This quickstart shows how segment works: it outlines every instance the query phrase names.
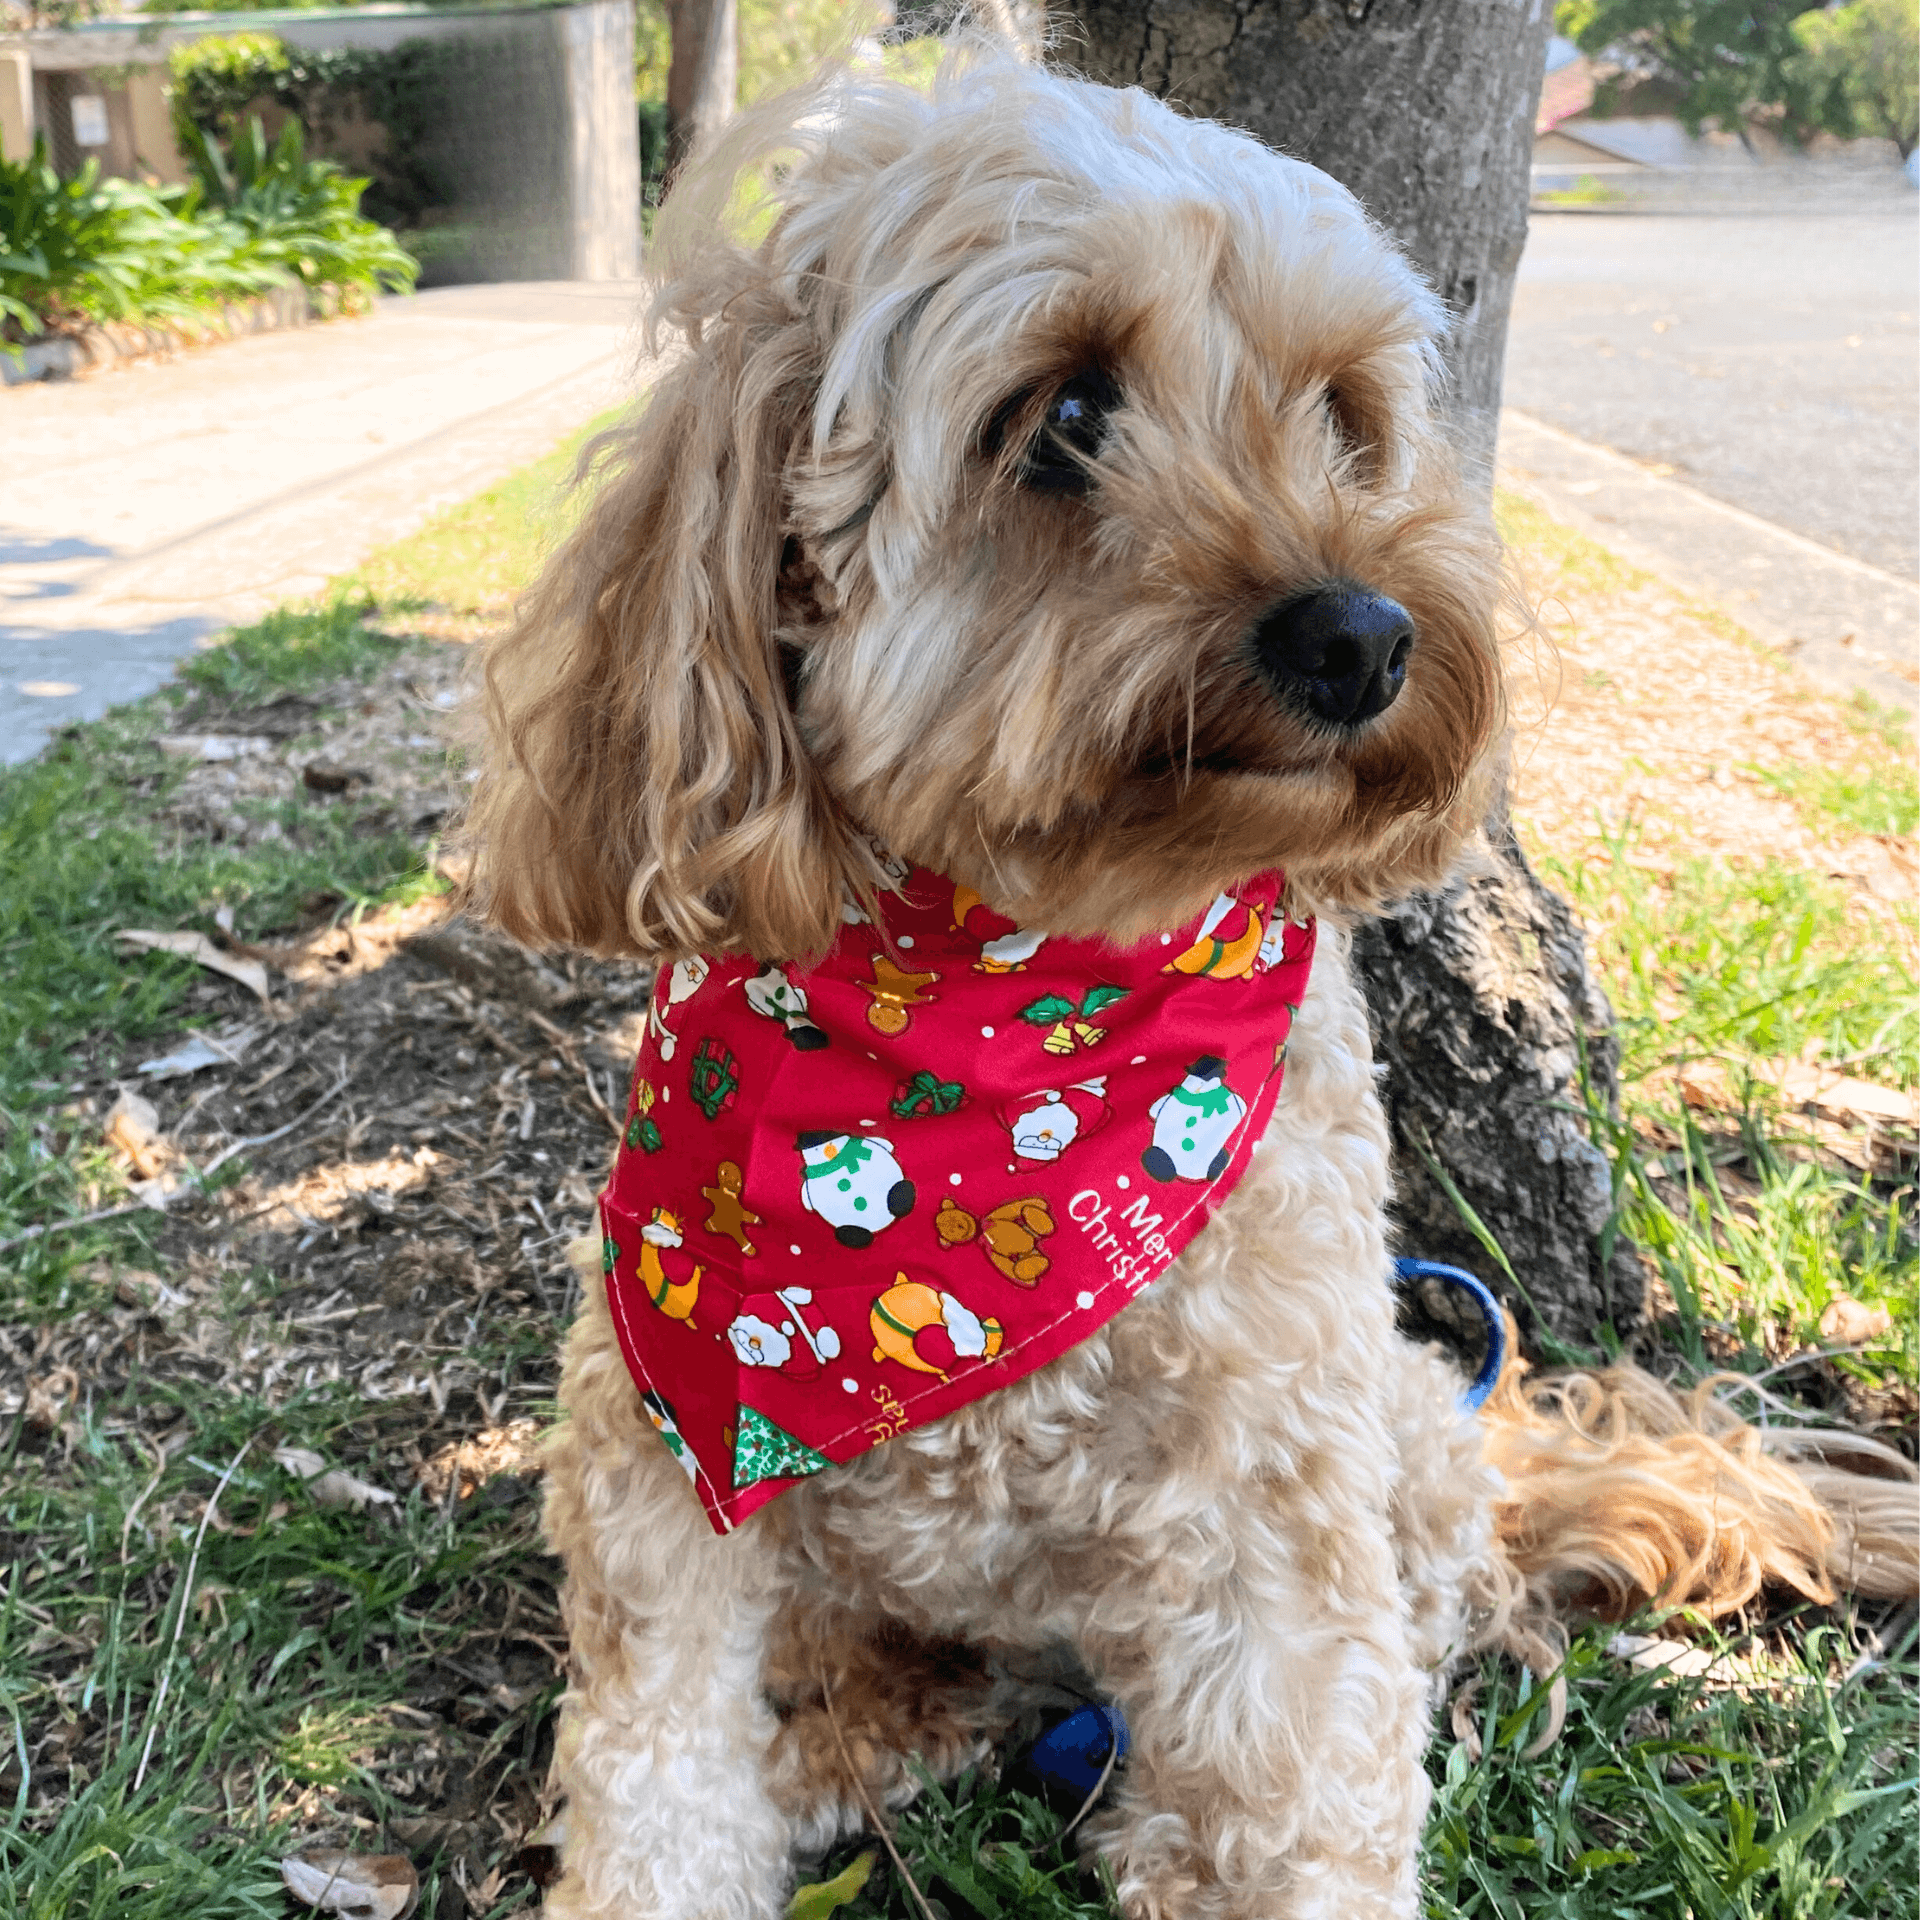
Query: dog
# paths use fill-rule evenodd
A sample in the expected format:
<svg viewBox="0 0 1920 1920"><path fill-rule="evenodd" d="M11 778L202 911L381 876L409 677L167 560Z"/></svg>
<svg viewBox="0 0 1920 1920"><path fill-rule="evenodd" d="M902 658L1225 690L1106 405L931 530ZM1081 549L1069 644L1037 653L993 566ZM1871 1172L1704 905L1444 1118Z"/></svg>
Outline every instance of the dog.
<svg viewBox="0 0 1920 1920"><path fill-rule="evenodd" d="M697 1329L595 1285L567 1343L545 1525L565 1564L572 1669L554 1757L566 1834L550 1912L638 1920L770 1920L785 1910L794 1862L914 1793L913 1761L949 1775L980 1755L1020 1661L1068 1660L1126 1712L1132 1758L1082 1838L1139 1920L1412 1916L1435 1687L1464 1648L1545 1623L1573 1591L1752 1593L1767 1575L1822 1592L1835 1522L1795 1476L1700 1418L1679 1422L1711 1457L1692 1488L1622 1471L1603 1380L1546 1405L1510 1381L1478 1422L1448 1361L1397 1334L1388 1275L1389 1140L1343 920L1445 876L1487 813L1501 754L1500 550L1438 411L1440 303L1344 188L1240 133L980 47L959 47L927 89L848 70L745 126L663 212L655 326L682 342L638 417L600 450L601 487L486 664L491 753L473 803L474 899L515 938L684 966L659 1003L695 1062L644 1080L650 1140L628 1156L636 1195L665 1182L672 1133L731 1166L770 1277L736 1308L756 1338L727 1345L723 1272L751 1273L728 1239L706 1236ZM1007 1137L979 1086L1008 1040L981 1005L1030 1021L1031 1090L1067 1079L1038 1040L1104 1069L1101 1125L1002 1182L1051 1227L1044 1279L1024 1290L948 1250L932 1223L979 1204L928 1185L939 1127ZM1192 1232L1109 1316L1030 1366L1010 1315L1071 1288L1069 1252L1096 1240L1073 1182L1094 1153L1116 1184ZM1261 1007L1259 1079L1229 1048L1192 1047L1152 1086L1126 1084L1128 1010L1036 986L1059 954L1145 954L1131 1005ZM701 1461L777 1424L766 1409L830 1402L838 1374L883 1409L856 1444L780 1436L751 1511ZM757 1360L734 1426L703 1442L659 1355L690 1369ZM806 1117L825 1072L885 1074L915 1063L888 1115ZM720 219L743 169L764 184L755 240ZM783 1270L787 1219L839 1241ZM960 1058L915 1061L916 1039L984 1031ZM980 906L1013 965L957 943ZM1529 1516L1526 1488L1554 1478L1558 1532ZM782 1029L794 1004L821 1036L801 1058ZM1690 1497L1746 1474L1747 1507ZM1595 1491L1633 1487L1616 1525Z"/></svg>

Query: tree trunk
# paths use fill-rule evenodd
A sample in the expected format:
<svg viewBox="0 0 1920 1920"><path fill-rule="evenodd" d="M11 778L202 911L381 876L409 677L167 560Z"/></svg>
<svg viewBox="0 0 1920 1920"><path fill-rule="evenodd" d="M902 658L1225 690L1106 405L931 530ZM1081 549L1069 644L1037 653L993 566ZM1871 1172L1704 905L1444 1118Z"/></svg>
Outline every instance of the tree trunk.
<svg viewBox="0 0 1920 1920"><path fill-rule="evenodd" d="M1423 268L1455 317L1446 357L1463 452L1490 488L1508 315L1525 232L1533 125L1552 10L1546 0L1076 0L1084 44L1061 49L1096 78L1165 95L1187 110L1236 125L1340 178ZM1399 1153L1396 1175L1402 1251L1468 1265L1510 1294L1447 1184L1499 1245L1526 1292L1511 1301L1525 1326L1533 1302L1555 1333L1584 1340L1606 1321L1623 1334L1644 1316L1644 1283L1631 1248L1605 1245L1611 1193L1608 1164L1583 1127L1582 1059L1594 1097L1611 1111L1615 1094L1611 1012L1587 965L1583 938L1566 905L1536 881L1501 813L1493 831L1495 866L1362 929L1356 950L1369 995Z"/></svg>
<svg viewBox="0 0 1920 1920"><path fill-rule="evenodd" d="M667 88L668 177L689 154L710 141L734 111L738 82L737 0L667 0L671 55Z"/></svg>

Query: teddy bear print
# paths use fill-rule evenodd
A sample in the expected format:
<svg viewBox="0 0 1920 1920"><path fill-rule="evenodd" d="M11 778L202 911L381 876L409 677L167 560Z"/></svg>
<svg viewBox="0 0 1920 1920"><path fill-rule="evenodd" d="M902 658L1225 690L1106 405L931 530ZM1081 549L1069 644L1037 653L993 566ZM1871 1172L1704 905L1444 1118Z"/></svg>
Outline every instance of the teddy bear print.
<svg viewBox="0 0 1920 1920"><path fill-rule="evenodd" d="M1052 1266L1049 1258L1039 1251L1038 1241L1054 1232L1056 1224L1045 1199L1035 1196L1004 1202L978 1219L950 1197L943 1198L934 1220L935 1233L944 1249L978 1242L989 1261L1006 1278L1023 1287L1033 1288Z"/></svg>
<svg viewBox="0 0 1920 1920"><path fill-rule="evenodd" d="M1010 1139L1017 1158L1042 1165L1056 1161L1070 1145L1095 1133L1112 1117L1105 1095L1106 1076L1100 1076L1059 1089L1040 1089L1002 1105L995 1114Z"/></svg>
<svg viewBox="0 0 1920 1920"><path fill-rule="evenodd" d="M810 1018L808 996L779 965L768 963L743 983L745 998L755 1014L781 1022L794 1049L803 1052L817 1051L830 1046L829 1035Z"/></svg>
<svg viewBox="0 0 1920 1920"><path fill-rule="evenodd" d="M889 1141L877 1136L855 1136L818 1130L797 1135L796 1145L802 1156L801 1199L804 1208L819 1215L833 1230L835 1239L843 1246L858 1249L870 1245L876 1235L910 1212L915 1202L915 1184L905 1176Z"/></svg>
<svg viewBox="0 0 1920 1920"><path fill-rule="evenodd" d="M812 1304L812 1291L801 1286L777 1290L771 1297L778 1319L744 1306L729 1325L726 1334L740 1365L778 1370L789 1378L804 1381L816 1378L824 1364L840 1356L841 1340L837 1330L825 1324L814 1330L802 1310ZM767 1296L758 1296L753 1304L763 1304Z"/></svg>
<svg viewBox="0 0 1920 1920"><path fill-rule="evenodd" d="M1231 1139L1247 1112L1246 1103L1226 1084L1224 1059L1205 1055L1192 1064L1179 1084L1152 1104L1148 1112L1154 1124L1152 1141L1142 1154L1143 1169L1156 1180L1210 1181L1219 1178L1231 1158Z"/></svg>

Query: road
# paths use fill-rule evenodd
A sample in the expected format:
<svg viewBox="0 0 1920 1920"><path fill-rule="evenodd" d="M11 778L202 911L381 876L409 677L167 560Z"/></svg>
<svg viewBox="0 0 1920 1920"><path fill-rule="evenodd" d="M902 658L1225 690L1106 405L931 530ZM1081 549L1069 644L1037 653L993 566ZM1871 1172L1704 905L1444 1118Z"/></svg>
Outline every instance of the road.
<svg viewBox="0 0 1920 1920"><path fill-rule="evenodd" d="M1920 601L1900 586L1920 579L1920 222L1914 197L1864 193L1855 208L1716 214L1534 214L1519 277L1507 363L1505 404L1527 420L1628 456L1639 472L1632 486L1545 434L1528 436L1528 459L1560 468L1558 501L1607 539L1611 522L1654 570L1721 601L1750 626L1782 644L1870 646L1910 668L1920 637ZM1811 545L1772 543L1741 515L1783 529ZM1737 511L1714 515L1713 500Z"/></svg>
<svg viewBox="0 0 1920 1920"><path fill-rule="evenodd" d="M1506 374L1506 404L1589 440L1667 467L1701 490L1884 570L1920 579L1920 444L1920 219L1912 196L1884 210L1837 216L1534 215L1517 287Z"/></svg>
<svg viewBox="0 0 1920 1920"><path fill-rule="evenodd" d="M634 390L638 286L566 284L448 288L381 304L371 317L249 338L72 382L10 388L0 402L0 763L36 753L49 730L157 688L180 658L230 625L317 590L384 544L547 451L580 424Z"/></svg>

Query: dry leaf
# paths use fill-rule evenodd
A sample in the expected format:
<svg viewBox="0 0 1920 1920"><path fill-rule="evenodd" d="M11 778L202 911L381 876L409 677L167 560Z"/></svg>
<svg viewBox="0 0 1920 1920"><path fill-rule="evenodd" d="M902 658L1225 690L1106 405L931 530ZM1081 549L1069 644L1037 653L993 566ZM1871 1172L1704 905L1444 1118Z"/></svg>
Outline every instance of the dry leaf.
<svg viewBox="0 0 1920 1920"><path fill-rule="evenodd" d="M1690 1108L1709 1111L1737 1109L1739 1103L1735 1095L1730 1074L1724 1062L1716 1059L1691 1060L1680 1068L1676 1077L1682 1100Z"/></svg>
<svg viewBox="0 0 1920 1920"><path fill-rule="evenodd" d="M313 1848L281 1860L282 1879L290 1893L321 1912L342 1916L344 1920L405 1920L419 1900L418 1875L409 1860L399 1855L357 1856L341 1850Z"/></svg>
<svg viewBox="0 0 1920 1920"><path fill-rule="evenodd" d="M284 1447L274 1453L275 1462L303 1481L316 1504L329 1507L349 1506L361 1511L370 1505L391 1505L397 1503L397 1495L361 1479L344 1469L329 1469L322 1456L304 1448Z"/></svg>
<svg viewBox="0 0 1920 1920"><path fill-rule="evenodd" d="M1714 1666L1716 1657L1706 1649L1683 1642L1625 1633L1614 1636L1606 1648L1608 1654L1641 1671L1663 1670L1685 1676L1695 1676L1705 1673Z"/></svg>
<svg viewBox="0 0 1920 1920"><path fill-rule="evenodd" d="M275 742L262 736L195 735L163 735L157 737L155 744L167 755L204 762L223 762L271 752Z"/></svg>
<svg viewBox="0 0 1920 1920"><path fill-rule="evenodd" d="M1746 1064L1755 1084L1770 1086L1790 1105L1815 1107L1823 1112L1920 1128L1920 1101L1911 1094L1822 1068L1812 1059L1791 1060L1755 1060ZM1709 1058L1688 1061L1675 1076L1683 1102L1696 1110L1739 1111L1741 1100L1733 1072L1723 1059Z"/></svg>
<svg viewBox="0 0 1920 1920"><path fill-rule="evenodd" d="M1809 1100L1825 1112L1888 1121L1907 1126L1920 1126L1920 1101L1910 1094L1858 1079L1844 1076L1827 1080L1811 1092L1803 1095L1789 1092L1789 1097Z"/></svg>
<svg viewBox="0 0 1920 1920"><path fill-rule="evenodd" d="M265 1004L270 1004L267 970L261 962L222 951L206 935L189 931L161 932L142 930L121 930L113 937L138 950L169 952L194 961L200 965L235 980L249 989Z"/></svg>
<svg viewBox="0 0 1920 1920"><path fill-rule="evenodd" d="M1818 1330L1823 1339L1842 1345L1862 1345L1887 1337L1892 1331L1891 1314L1884 1305L1871 1307L1843 1293L1833 1299L1819 1317Z"/></svg>
<svg viewBox="0 0 1920 1920"><path fill-rule="evenodd" d="M191 1304L187 1296L168 1286L158 1273L129 1268L115 1278L113 1286L114 1296L118 1303L154 1315L180 1310Z"/></svg>
<svg viewBox="0 0 1920 1920"><path fill-rule="evenodd" d="M263 1030L249 1026L233 1029L222 1035L196 1033L171 1052L139 1064L137 1071L155 1081L190 1074L211 1066L238 1063Z"/></svg>
<svg viewBox="0 0 1920 1920"><path fill-rule="evenodd" d="M106 1141L122 1154L143 1181L151 1181L173 1163L176 1153L160 1127L156 1108L140 1094L122 1091L107 1115L104 1130Z"/></svg>

